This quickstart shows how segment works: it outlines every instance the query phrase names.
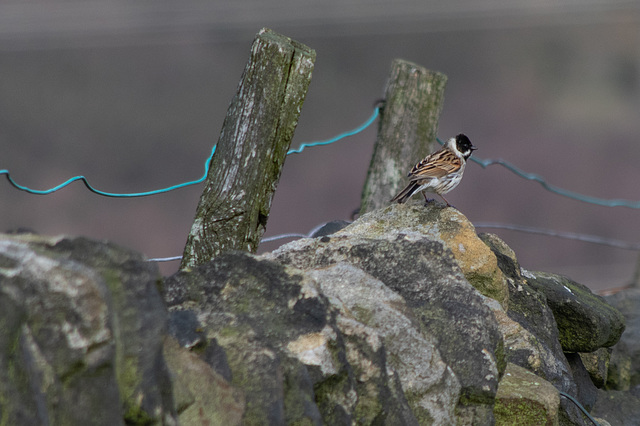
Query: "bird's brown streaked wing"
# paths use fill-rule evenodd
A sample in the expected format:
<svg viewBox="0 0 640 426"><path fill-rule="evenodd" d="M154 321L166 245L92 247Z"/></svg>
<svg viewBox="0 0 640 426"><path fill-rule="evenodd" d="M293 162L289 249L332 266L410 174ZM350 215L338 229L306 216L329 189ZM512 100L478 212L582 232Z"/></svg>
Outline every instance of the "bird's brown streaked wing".
<svg viewBox="0 0 640 426"><path fill-rule="evenodd" d="M460 169L463 161L450 151L444 150L435 153L427 157L419 163L414 166L410 173L410 180L414 181L426 178L438 178L454 172Z"/></svg>

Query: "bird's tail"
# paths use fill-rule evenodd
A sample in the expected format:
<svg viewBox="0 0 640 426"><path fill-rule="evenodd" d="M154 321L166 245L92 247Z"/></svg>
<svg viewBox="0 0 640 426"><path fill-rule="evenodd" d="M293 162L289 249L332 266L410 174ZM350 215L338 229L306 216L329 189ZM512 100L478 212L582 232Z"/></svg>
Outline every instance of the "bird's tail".
<svg viewBox="0 0 640 426"><path fill-rule="evenodd" d="M401 204L406 202L415 192L419 188L419 184L415 182L411 182L399 193L389 201L392 202L397 202Z"/></svg>

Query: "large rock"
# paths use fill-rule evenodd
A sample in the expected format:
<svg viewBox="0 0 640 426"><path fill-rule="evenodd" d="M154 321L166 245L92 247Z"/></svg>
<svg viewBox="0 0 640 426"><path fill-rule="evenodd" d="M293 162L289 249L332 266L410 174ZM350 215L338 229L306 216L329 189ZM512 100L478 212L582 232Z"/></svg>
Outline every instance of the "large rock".
<svg viewBox="0 0 640 426"><path fill-rule="evenodd" d="M201 359L212 367L226 364L230 383L243 397L246 404L241 424L419 424L403 393L398 375L387 363L388 356L383 340L377 331L349 316L339 313L322 293L313 279L292 268L287 268L276 262L241 253L223 255L189 272L178 273L166 282L166 298L171 312L186 311L194 314L205 337L196 347Z"/></svg>
<svg viewBox="0 0 640 426"><path fill-rule="evenodd" d="M466 232L467 226L459 213L441 213L441 207L406 206L399 205L366 214L357 221L332 236L319 239L303 239L287 244L266 256L287 265L306 270L317 269L340 263L348 263L368 273L402 296L420 323L422 328L436 344L442 358L455 374L461 386L461 399L457 408L458 422L481 423L493 421L492 408L500 374L503 367L503 342L494 316L484 302L484 297L470 285L455 256L441 241L441 233L457 235L456 250L462 254L467 246L471 252L476 252L490 263L490 267L474 264L471 275L477 278L482 270L483 282L488 285L488 275L497 280L496 287L501 288L506 283L492 252L476 235L468 242L455 232ZM396 210L401 217L394 220ZM475 247L476 242L484 248Z"/></svg>
<svg viewBox="0 0 640 426"><path fill-rule="evenodd" d="M534 426L543 425L557 426L559 422L559 416L560 398L558 390L548 382L525 369L509 362L499 386L495 404L496 425L511 425L516 424L513 419L517 419L517 424Z"/></svg>
<svg viewBox="0 0 640 426"><path fill-rule="evenodd" d="M544 295L530 286L525 276L528 272L521 268L514 252L498 237L492 234L480 234L481 239L489 246L496 256L499 265L509 284L509 309L507 313L495 302L488 299L487 304L493 311L498 321L505 343L505 357L507 361L524 368L551 383L559 390L580 399L582 395L579 391L574 375L574 370L582 371L575 361L573 365L567 360L559 341L559 333L554 315L548 305ZM580 409L563 397L560 401L561 407L559 414L559 424L588 424ZM580 402L593 404L592 400L586 399Z"/></svg>
<svg viewBox="0 0 640 426"><path fill-rule="evenodd" d="M498 301L507 309L509 294L506 281L497 263L496 257L477 235L472 224L464 215L454 208L445 208L440 203L430 203L426 206L421 202L411 202L404 204L394 204L388 207L368 213L360 217L356 222L336 233L335 236L360 236L368 238L394 240L400 236L407 241L425 239L439 243L452 254L468 282L482 294Z"/></svg>
<svg viewBox="0 0 640 426"><path fill-rule="evenodd" d="M168 372L162 355L162 344L166 321L166 311L156 286L159 278L157 268L139 255L112 245L80 238L47 238L30 235L0 237L0 310L3 326L0 332L0 395L3 419L9 424L82 424L105 425L154 423L175 424L176 420Z"/></svg>
<svg viewBox="0 0 640 426"><path fill-rule="evenodd" d="M347 263L339 263L328 267L309 271L308 275L317 281L322 293L326 295L331 303L339 309L338 326L344 334L353 334L353 330L368 330L371 337L378 335L386 350L388 367L398 378L411 408L421 424L452 424L456 423L455 410L460 394L460 384L452 370L443 361L437 348L437 342L429 335L422 332L416 325L419 321L401 296L367 273ZM368 375L363 375L362 380L366 380Z"/></svg>
<svg viewBox="0 0 640 426"><path fill-rule="evenodd" d="M228 379L224 377L194 353L182 347L172 338L166 338L164 348L164 355L169 370L174 378L173 385L173 391L176 409L179 414L179 424L184 425L223 425L228 426L241 425L246 406L243 393L238 389L232 386Z"/></svg>
<svg viewBox="0 0 640 426"><path fill-rule="evenodd" d="M521 268L513 251L501 240L493 234L480 234L482 239L495 253L499 266L507 278L509 285L509 310L505 311L496 307L493 308L505 341L505 356L507 361L523 367L547 380L563 391L575 394L575 385L571 371L559 341L559 333L553 313L547 304L545 296L531 287L521 273Z"/></svg>
<svg viewBox="0 0 640 426"><path fill-rule="evenodd" d="M609 347L617 343L625 328L625 323L623 315L600 296L595 295L586 287L560 275L542 272L528 272L526 276L529 284L534 288L544 294L558 324L560 344L565 352L592 352L602 347Z"/></svg>

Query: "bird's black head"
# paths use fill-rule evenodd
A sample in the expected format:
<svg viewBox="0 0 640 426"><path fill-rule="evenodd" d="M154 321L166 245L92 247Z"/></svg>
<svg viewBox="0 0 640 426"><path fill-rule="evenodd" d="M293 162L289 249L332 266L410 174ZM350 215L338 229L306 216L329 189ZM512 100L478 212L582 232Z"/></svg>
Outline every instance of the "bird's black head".
<svg viewBox="0 0 640 426"><path fill-rule="evenodd" d="M462 156L466 159L470 157L473 151L477 149L471 142L467 136L463 134L459 134L455 137L456 143L456 147L458 151L462 154Z"/></svg>

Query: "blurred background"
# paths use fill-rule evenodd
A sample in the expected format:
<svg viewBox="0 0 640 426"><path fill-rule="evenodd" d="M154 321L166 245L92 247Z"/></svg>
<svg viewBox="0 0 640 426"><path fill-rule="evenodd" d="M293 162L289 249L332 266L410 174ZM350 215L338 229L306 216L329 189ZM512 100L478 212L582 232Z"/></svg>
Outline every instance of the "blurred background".
<svg viewBox="0 0 640 426"><path fill-rule="evenodd" d="M438 135L444 140L462 131L471 137L480 158L503 158L524 170L541 174L550 184L596 197L640 200L640 7L637 1L605 0L479 0L385 1L364 0L290 1L118 0L4 1L0 5L0 169L9 169L17 182L35 189L48 189L75 175L85 175L96 189L112 192L138 192L152 190L199 178L238 84L253 38L261 27L269 27L317 50L317 59L312 81L292 145L329 138L360 125L372 114L374 101L382 96L392 59L403 58L449 76ZM52 195L34 196L15 190L0 176L0 232L24 227L43 234L70 234L110 240L153 257L181 255L203 185L155 196L135 199L104 198L91 193L79 182ZM471 163L460 186L446 197L473 222L498 222L595 235L640 243L640 210L594 206L546 192L539 184L521 179L498 165L485 169ZM311 148L287 158L268 222L267 236L293 232L305 233L322 222L349 218L359 201L376 134L376 125L358 135L327 147ZM565 274L597 291L630 283L639 252L506 230L477 229L498 234L516 251L522 267ZM165 275L178 269L178 261L160 266ZM287 240L263 244L261 251L274 249Z"/></svg>

